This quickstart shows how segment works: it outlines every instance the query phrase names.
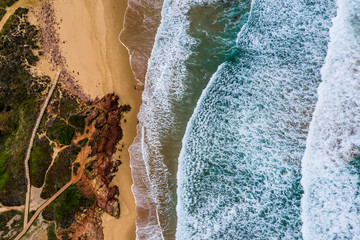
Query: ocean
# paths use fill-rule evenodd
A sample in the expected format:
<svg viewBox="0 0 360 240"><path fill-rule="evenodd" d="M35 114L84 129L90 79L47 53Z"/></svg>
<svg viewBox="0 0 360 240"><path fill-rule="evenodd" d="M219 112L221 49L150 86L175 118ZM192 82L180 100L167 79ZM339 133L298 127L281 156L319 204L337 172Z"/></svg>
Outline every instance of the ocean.
<svg viewBox="0 0 360 240"><path fill-rule="evenodd" d="M140 175L138 182L147 182L143 185L135 183L132 189L138 202L141 197L144 206L147 210L146 216L149 221L143 224L137 223L137 233L140 239L175 239L177 217L176 212L177 197L176 192L177 182L176 178L177 168L177 161L181 147L181 142L188 122L198 99L213 73L217 70L218 65L224 62L235 46L237 34L246 22L250 6L250 1L169 1L165 0L162 9L162 19L156 34L155 41L148 64L144 90L142 97L143 102L139 112L138 136L131 148L133 175ZM144 192L148 197L144 198Z"/></svg>
<svg viewBox="0 0 360 240"><path fill-rule="evenodd" d="M144 86L138 124L138 134L130 150L133 179L133 190L139 215L137 222L137 239L359 239L359 189L360 158L357 153L360 140L358 105L360 100L356 93L360 87L358 79L360 62L359 40L360 29L359 2L346 0L300 0L294 1L276 0L164 0L161 7L159 1L153 6L147 0L143 6L139 0L137 8L144 8L148 12L155 11L158 15L144 14L145 10L132 12L143 17L138 32L147 32L147 51L140 60L138 79ZM141 47L136 49L134 44L129 48L141 52Z"/></svg>
<svg viewBox="0 0 360 240"><path fill-rule="evenodd" d="M240 31L237 41L237 50L230 59L221 65L204 91L188 124L179 160L179 170L177 174L178 192L177 216L177 239L301 239L301 198L303 191L301 184L301 160L305 150L308 128L317 99L316 91L321 81L320 70L326 56L331 20L335 15L336 6L333 1L268 1L256 0L252 2L251 12L247 23Z"/></svg>
<svg viewBox="0 0 360 240"><path fill-rule="evenodd" d="M302 231L304 239L360 239L360 160L359 156L360 138L360 98L358 94L360 87L360 1L338 0L338 6L337 15L330 30L330 41L325 62L321 70L322 82L318 89L318 99L311 124L307 140L306 149L302 163L302 183L305 193L302 199L302 218L303 224Z"/></svg>

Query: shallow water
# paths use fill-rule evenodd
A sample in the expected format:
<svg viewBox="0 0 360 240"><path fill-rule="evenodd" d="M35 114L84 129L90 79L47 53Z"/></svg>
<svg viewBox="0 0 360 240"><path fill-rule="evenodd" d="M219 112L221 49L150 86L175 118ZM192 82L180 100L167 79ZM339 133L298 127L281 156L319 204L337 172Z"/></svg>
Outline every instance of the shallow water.
<svg viewBox="0 0 360 240"><path fill-rule="evenodd" d="M136 199L142 198L148 201L142 205L148 219L148 224L138 231L138 237L142 231L141 239L174 239L176 228L176 182L177 162L186 125L192 113L198 98L212 75L231 52L241 27L246 21L251 1L240 1L235 3L231 1L174 1L166 0L162 9L162 20L157 32L154 47L152 51L145 82L145 87L142 98L143 102L139 115L138 136L131 148L133 175L137 174L136 178L144 182L141 187L134 183L133 189ZM149 197L145 199L144 192Z"/></svg>
<svg viewBox="0 0 360 240"><path fill-rule="evenodd" d="M139 85L143 85L145 81L145 77L147 69L147 65L155 39L156 32L161 20L161 12L163 0L128 0L128 6L125 15L125 19L123 29L119 36L119 40L125 45L129 52L131 68Z"/></svg>
<svg viewBox="0 0 360 240"><path fill-rule="evenodd" d="M124 27L119 36L119 40L126 46L130 56L130 64L135 77L138 83L136 87L140 90L142 85L144 85L148 62L155 41L155 37L161 18L161 12L163 0L128 0L128 6L125 14ZM161 231L159 227L157 218L156 207L153 202L148 188L149 184L147 177L146 168L142 159L141 148L141 128L139 125L137 129L138 134L129 150L130 156L130 163L132 174L133 184L132 189L135 199L136 209L138 216L136 219L136 233L137 239L161 239Z"/></svg>

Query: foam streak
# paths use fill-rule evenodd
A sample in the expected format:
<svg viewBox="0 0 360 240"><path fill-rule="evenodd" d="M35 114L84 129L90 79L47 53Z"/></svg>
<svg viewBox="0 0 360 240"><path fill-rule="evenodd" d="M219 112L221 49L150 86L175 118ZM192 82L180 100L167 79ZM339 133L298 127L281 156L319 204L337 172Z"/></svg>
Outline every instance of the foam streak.
<svg viewBox="0 0 360 240"><path fill-rule="evenodd" d="M302 216L303 226L302 231L304 239L360 239L360 220L359 215L360 203L359 180L359 170L356 166L355 154L358 154L360 143L360 43L360 22L359 18L360 6L360 1L339 0L337 15L333 22L333 26L330 31L330 42L325 64L322 69L322 82L318 89L319 97L311 124L305 152L302 163L302 184L305 192L302 201Z"/></svg>

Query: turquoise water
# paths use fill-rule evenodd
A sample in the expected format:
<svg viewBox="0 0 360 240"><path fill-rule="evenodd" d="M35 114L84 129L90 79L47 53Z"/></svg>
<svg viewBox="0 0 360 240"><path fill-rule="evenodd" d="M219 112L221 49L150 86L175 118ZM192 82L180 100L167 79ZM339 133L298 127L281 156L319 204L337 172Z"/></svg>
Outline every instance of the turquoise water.
<svg viewBox="0 0 360 240"><path fill-rule="evenodd" d="M219 240L250 239L360 239L360 150L360 1L341 0L164 0L161 10L161 22L157 30L146 73L142 104L139 115L138 134L131 148L131 163L134 182L133 190L140 217L137 221L137 239ZM135 29L146 29L147 23L153 23L147 9L142 25ZM140 64L138 77L145 74L144 66ZM147 6L151 6L152 1L144 0ZM157 12L161 1L156 1ZM144 30L147 37L151 31ZM154 15L158 22L160 16Z"/></svg>
<svg viewBox="0 0 360 240"><path fill-rule="evenodd" d="M333 1L268 1L254 0L249 19L238 35L237 48L229 59L219 67L201 97L187 128L179 160L179 167L177 177L178 184L177 225L176 239L301 239L301 198L303 191L301 184L301 161L305 148L308 128L317 99L316 91L321 80L320 70L326 56L331 20L335 15L336 7Z"/></svg>

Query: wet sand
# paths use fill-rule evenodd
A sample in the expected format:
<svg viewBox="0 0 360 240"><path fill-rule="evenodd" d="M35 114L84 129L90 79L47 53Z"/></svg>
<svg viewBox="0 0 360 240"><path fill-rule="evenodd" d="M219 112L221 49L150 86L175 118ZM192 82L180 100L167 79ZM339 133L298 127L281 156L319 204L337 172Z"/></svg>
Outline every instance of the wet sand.
<svg viewBox="0 0 360 240"><path fill-rule="evenodd" d="M62 46L62 53L66 60L69 72L71 72L85 93L89 94L92 98L101 97L106 94L114 92L120 96L120 104L128 104L133 108L130 112L125 114L122 125L124 137L120 142L115 158L119 156L122 163L113 181L119 188L120 213L120 218L116 219L106 214L103 217L103 223L105 239L111 240L120 239L124 240L135 239L135 220L137 216L134 199L131 189L132 181L128 149L136 134L137 117L138 109L141 103L141 92L134 89L136 83L130 68L128 51L117 39L123 25L123 19L128 1L108 0L78 0L74 1L62 0L53 1L57 19L60 23L59 28L60 39Z"/></svg>

